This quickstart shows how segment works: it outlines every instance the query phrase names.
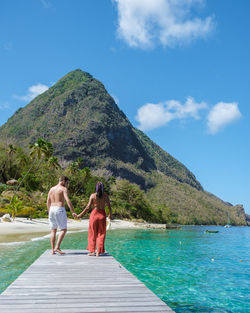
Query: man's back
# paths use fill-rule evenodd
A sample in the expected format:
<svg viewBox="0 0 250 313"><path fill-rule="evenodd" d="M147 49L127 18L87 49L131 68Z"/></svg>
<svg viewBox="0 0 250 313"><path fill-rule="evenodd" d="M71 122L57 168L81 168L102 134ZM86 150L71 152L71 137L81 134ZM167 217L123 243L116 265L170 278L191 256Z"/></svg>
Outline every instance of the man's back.
<svg viewBox="0 0 250 313"><path fill-rule="evenodd" d="M49 192L49 197L51 202L51 206L65 207L64 206L64 195L66 188L60 185L55 185L57 186L52 187Z"/></svg>

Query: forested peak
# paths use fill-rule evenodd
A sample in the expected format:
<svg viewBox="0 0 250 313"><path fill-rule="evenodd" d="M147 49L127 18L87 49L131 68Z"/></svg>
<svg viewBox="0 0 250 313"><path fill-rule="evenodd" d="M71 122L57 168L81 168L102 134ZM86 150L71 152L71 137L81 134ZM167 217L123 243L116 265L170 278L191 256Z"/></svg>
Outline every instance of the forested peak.
<svg viewBox="0 0 250 313"><path fill-rule="evenodd" d="M77 85L78 83L85 82L89 80L93 79L93 76L87 72L81 70L81 69L77 69L75 70L70 72L64 76L57 82L55 86L59 84L67 84L73 86L74 84Z"/></svg>
<svg viewBox="0 0 250 313"><path fill-rule="evenodd" d="M146 190L153 185L149 176L151 171L158 171L177 180L189 184L201 191L202 187L195 177L186 167L156 145L147 137L134 128L125 115L118 107L101 82L88 73L78 69L67 74L46 91L35 98L28 105L17 112L0 129L0 141L5 142L7 137L10 143L17 143L23 147L36 142L39 137L44 138L52 143L55 149L55 153L62 161L71 162L80 157L84 159L85 165L93 169L104 168L110 171L114 176L124 178L136 183Z"/></svg>

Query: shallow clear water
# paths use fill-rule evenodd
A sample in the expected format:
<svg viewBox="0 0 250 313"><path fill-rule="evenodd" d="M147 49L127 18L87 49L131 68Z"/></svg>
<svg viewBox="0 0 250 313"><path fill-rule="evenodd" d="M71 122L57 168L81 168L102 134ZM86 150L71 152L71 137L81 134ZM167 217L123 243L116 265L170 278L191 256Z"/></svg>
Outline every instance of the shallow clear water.
<svg viewBox="0 0 250 313"><path fill-rule="evenodd" d="M114 257L143 282L164 301L178 313L202 312L207 313L213 312L220 313L224 312L243 313L250 313L250 228L244 227L233 227L228 229L221 227L210 227L188 226L178 230L115 230L107 232L106 248ZM0 245L0 293L39 256L50 246L47 238L43 240L14 245ZM67 235L62 245L63 249L77 249L86 248L87 240L87 232L81 232ZM221 231L216 234L205 234L204 229L215 229Z"/></svg>

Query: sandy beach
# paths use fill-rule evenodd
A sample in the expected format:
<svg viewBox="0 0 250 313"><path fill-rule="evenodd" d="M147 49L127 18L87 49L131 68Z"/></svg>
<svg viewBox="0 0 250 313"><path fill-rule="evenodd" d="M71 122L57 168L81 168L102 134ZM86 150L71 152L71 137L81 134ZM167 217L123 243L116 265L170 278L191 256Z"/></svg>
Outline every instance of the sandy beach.
<svg viewBox="0 0 250 313"><path fill-rule="evenodd" d="M50 231L48 219L43 218L41 219L37 219L29 220L25 218L17 218L11 222L0 222L0 243L21 241L26 240L31 240L40 236L45 236L50 234ZM160 229L165 228L165 224L159 224L141 223L116 219L111 221L111 225L110 229L139 229L137 228L146 229L148 228L153 229ZM80 220L68 219L68 231L88 231L89 219L84 219Z"/></svg>

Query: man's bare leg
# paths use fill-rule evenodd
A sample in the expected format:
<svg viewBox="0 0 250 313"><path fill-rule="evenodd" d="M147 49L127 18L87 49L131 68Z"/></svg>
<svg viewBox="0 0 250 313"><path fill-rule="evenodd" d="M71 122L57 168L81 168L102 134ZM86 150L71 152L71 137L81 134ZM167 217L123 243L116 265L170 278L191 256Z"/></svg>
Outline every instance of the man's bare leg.
<svg viewBox="0 0 250 313"><path fill-rule="evenodd" d="M51 242L51 246L52 250L51 249L51 254L55 254L55 245L56 235L57 229L52 229L51 232L51 240L50 238Z"/></svg>
<svg viewBox="0 0 250 313"><path fill-rule="evenodd" d="M54 251L60 253L58 254L63 254L65 253L61 251L60 246L63 239L67 231L67 229L63 229L63 231L62 229L58 237L55 249L54 250Z"/></svg>

